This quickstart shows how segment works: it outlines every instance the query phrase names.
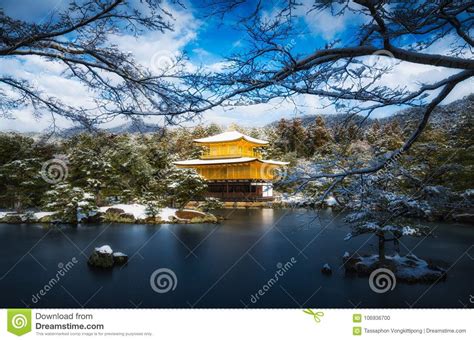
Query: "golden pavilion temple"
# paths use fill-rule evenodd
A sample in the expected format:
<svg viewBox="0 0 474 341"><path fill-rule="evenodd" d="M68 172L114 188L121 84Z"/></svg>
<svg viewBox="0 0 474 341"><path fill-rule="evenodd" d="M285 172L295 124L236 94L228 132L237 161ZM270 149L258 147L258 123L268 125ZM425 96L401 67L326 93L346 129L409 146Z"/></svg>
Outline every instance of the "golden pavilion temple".
<svg viewBox="0 0 474 341"><path fill-rule="evenodd" d="M258 149L267 146L269 142L248 136L236 131L231 131L204 138L194 140L195 143L203 147L203 153L199 159L187 160L174 162L175 166L186 168L193 168L208 182L208 192L205 196L218 198L224 201L247 201L274 200L272 183L276 178L278 169L289 163L271 160L263 160Z"/></svg>

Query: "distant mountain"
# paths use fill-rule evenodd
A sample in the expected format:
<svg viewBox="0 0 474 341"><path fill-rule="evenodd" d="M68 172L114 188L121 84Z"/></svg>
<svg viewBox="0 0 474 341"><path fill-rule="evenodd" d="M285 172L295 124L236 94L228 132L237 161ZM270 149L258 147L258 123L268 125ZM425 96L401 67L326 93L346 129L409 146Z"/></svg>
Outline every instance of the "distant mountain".
<svg viewBox="0 0 474 341"><path fill-rule="evenodd" d="M326 126L331 128L339 125L347 121L355 123L362 126L370 126L374 120L369 117L359 115L339 114L325 114L321 115L324 119ZM313 123L318 115L306 115L301 118L303 126L308 126Z"/></svg>
<svg viewBox="0 0 474 341"><path fill-rule="evenodd" d="M367 127L377 120L383 124L396 121L403 127L410 123L419 121L423 114L423 108L410 108L401 110L390 116L384 118L378 119L365 118L365 116L357 115L351 117L346 114L333 114L311 115L307 115L300 117L303 125L308 126L314 122L317 116L323 116L327 127L331 128L345 122L346 120L351 119L353 123L362 124L362 127ZM454 129L465 121L466 117L474 115L474 93L461 99L445 105L438 106L431 115L429 123L448 130ZM279 121L275 121L267 126L275 126Z"/></svg>
<svg viewBox="0 0 474 341"><path fill-rule="evenodd" d="M446 105L436 107L430 117L429 123L446 130L451 130L455 129L465 122L467 117L474 115L474 93L459 100L457 100ZM402 110L391 116L378 120L382 123L394 121L398 121L401 127L403 127L410 123L419 121L423 114L423 108L410 108L408 109Z"/></svg>
<svg viewBox="0 0 474 341"><path fill-rule="evenodd" d="M141 120L137 121L128 122L113 128L107 129L105 130L111 133L120 134L131 133L129 134L140 133L153 133L161 131L163 129L161 126L154 124L147 124Z"/></svg>
<svg viewBox="0 0 474 341"><path fill-rule="evenodd" d="M96 129L99 131L108 132L114 134L135 134L139 133L146 134L151 133L160 132L163 128L158 125L154 124L148 124L140 120L133 120L135 121L128 122L112 128L102 129ZM59 135L64 138L73 136L90 131L81 126L75 126L70 128L62 130Z"/></svg>
<svg viewBox="0 0 474 341"><path fill-rule="evenodd" d="M317 116L320 116L324 118L325 123L327 127L332 128L350 120L352 122L359 124L363 126L369 126L374 120L369 117L359 115L339 114L321 114L317 115L306 115L298 117L301 121L303 126L306 127L314 123ZM279 121L274 121L267 125L267 127L273 127L277 125ZM291 120L290 118L286 118L287 120Z"/></svg>
<svg viewBox="0 0 474 341"><path fill-rule="evenodd" d="M376 120L383 124L395 121L399 123L402 128L410 123L419 121L422 118L423 108L409 108L401 110L390 116L384 118L376 119L359 115L350 116L346 114L335 114L307 115L300 117L302 124L306 127L313 123L318 115L324 118L327 127L332 128L349 120L360 125L364 128L368 127ZM459 100L457 100L446 105L438 106L431 115L429 123L453 132L465 123L467 117L473 117L474 113L474 93ZM156 124L148 124L140 120L134 120L112 128L96 130L117 134L135 134L140 133L147 134L151 133L162 132L163 128ZM51 135L52 138L66 138L90 131L81 126L74 126ZM22 133L32 137L40 137L44 135L44 132L40 133ZM263 128L276 126L279 121L275 121L263 127Z"/></svg>

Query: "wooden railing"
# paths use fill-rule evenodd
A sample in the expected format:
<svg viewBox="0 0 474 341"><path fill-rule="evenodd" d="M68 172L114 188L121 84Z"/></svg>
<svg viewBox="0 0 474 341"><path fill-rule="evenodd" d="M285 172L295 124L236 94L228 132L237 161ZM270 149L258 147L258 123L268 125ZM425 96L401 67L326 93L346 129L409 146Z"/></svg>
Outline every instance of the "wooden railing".
<svg viewBox="0 0 474 341"><path fill-rule="evenodd" d="M260 158L262 157L260 153L256 152L243 152L239 154L228 154L224 155L218 154L212 154L208 151L204 151L201 155L201 159L219 159L232 158L247 157L251 157Z"/></svg>

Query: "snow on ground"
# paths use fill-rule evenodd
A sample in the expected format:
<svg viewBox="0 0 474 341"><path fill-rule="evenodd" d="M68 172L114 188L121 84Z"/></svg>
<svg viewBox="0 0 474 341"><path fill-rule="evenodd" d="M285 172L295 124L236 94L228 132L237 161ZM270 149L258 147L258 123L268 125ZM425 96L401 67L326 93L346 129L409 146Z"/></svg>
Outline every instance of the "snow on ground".
<svg viewBox="0 0 474 341"><path fill-rule="evenodd" d="M49 216L55 214L56 212L41 211L39 212L32 212L30 213L33 214L34 218L39 220L40 219L46 216ZM4 218L6 215L10 214L14 214L14 215L18 214L18 212L12 211L2 211L4 212L0 212L0 218ZM27 212L28 213L22 214L20 215L23 217L27 217L25 216L31 212Z"/></svg>
<svg viewBox="0 0 474 341"><path fill-rule="evenodd" d="M4 212L0 212L0 218L2 218L6 216L8 214L13 214L16 212L12 212L6 211Z"/></svg>
<svg viewBox="0 0 474 341"><path fill-rule="evenodd" d="M35 213L34 214L34 215L36 219L40 219L47 216L50 216L56 213L57 212L37 212Z"/></svg>
<svg viewBox="0 0 474 341"><path fill-rule="evenodd" d="M146 206L139 204L115 204L115 205L100 207L97 211L104 213L110 208L114 208L121 209L127 214L133 215L135 219L144 219L148 217L146 213ZM170 208L166 207L160 209L158 215L160 219L166 222L170 222L173 218L180 219L176 216L176 212L179 209ZM35 220L38 220L44 217L53 215L57 212L39 211L41 212L31 212L33 215ZM5 211L0 211L0 218L4 217L8 214L18 214L17 212ZM88 216L79 212L78 215L78 219L79 221ZM185 210L189 212L194 212L202 214L202 212L194 210ZM26 219L27 213L20 215ZM95 213L96 211L91 212Z"/></svg>
<svg viewBox="0 0 474 341"><path fill-rule="evenodd" d="M329 206L336 206L338 204L336 200L333 196L329 196L329 197L325 199L326 204Z"/></svg>
<svg viewBox="0 0 474 341"><path fill-rule="evenodd" d="M315 202L317 198L312 197L299 194L294 195L286 193L282 193L282 202L288 204L298 206L303 206L308 205ZM336 206L338 205L336 200L333 196L329 196L324 200L327 206Z"/></svg>
<svg viewBox="0 0 474 341"><path fill-rule="evenodd" d="M406 256L400 256L399 254L395 254L392 256L386 256L385 258L389 261L393 262L396 267L397 278L406 279L420 279L426 276L437 276L442 274L440 270L431 269L426 261L421 259L416 256L411 254ZM373 266L379 259L378 255L370 255L372 256L360 257L358 263L364 265L369 268Z"/></svg>
<svg viewBox="0 0 474 341"><path fill-rule="evenodd" d="M401 256L397 254L390 258L397 264L398 270L398 274L403 277L413 277L418 278L423 276L427 274L435 273L437 271L430 269L427 262L419 258L414 255L406 256Z"/></svg>
<svg viewBox="0 0 474 341"><path fill-rule="evenodd" d="M122 209L125 213L133 215L135 219L144 219L148 217L146 213L146 206L139 204L116 204L116 205L100 207L99 211L105 213L109 208L113 208ZM160 216L161 220L166 221L170 221L170 216L177 218L175 214L178 209L168 208L161 208L158 215Z"/></svg>
<svg viewBox="0 0 474 341"><path fill-rule="evenodd" d="M283 194L282 195L282 200L280 200L284 203L290 204L301 205L305 204L308 200L309 199L301 195L290 195L285 193Z"/></svg>
<svg viewBox="0 0 474 341"><path fill-rule="evenodd" d="M159 215L161 218L161 219L166 221L168 220L170 216L176 217L175 213L176 213L177 210L172 208L161 208L160 211Z"/></svg>

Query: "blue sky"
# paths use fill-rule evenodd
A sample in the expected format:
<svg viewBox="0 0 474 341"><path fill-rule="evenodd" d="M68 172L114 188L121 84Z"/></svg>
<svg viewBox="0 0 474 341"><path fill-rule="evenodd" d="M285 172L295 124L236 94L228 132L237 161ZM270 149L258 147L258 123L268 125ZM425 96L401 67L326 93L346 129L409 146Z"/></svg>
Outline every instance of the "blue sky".
<svg viewBox="0 0 474 341"><path fill-rule="evenodd" d="M153 68L153 63L164 58L170 58L185 50L190 56L190 67L204 66L217 70L223 67L226 55L245 49L246 35L232 27L233 16L226 18L223 23L216 19L203 18L203 12L199 7L200 1L192 3L186 3L186 9L178 8L169 5L169 9L173 13L175 30L164 34L157 32L148 33L136 39L131 36L123 35L111 38L123 50L132 52L141 64ZM205 123L213 122L224 125L236 123L246 126L260 126L283 117L291 117L307 114L332 114L336 110L331 107L322 108L325 99L308 96L300 96L294 100L298 105L298 111L293 103L276 100L270 103L230 109L218 108L205 112L201 120ZM61 76L62 66L57 63L48 62L38 57L22 58L7 58L0 61L0 74L8 74L32 80L42 89L56 95L67 103L75 105L83 105L91 102L91 94L76 81ZM334 17L328 12L308 12L311 0L302 0L303 5L297 13L302 35L295 37L296 43L293 48L292 53L308 53L334 39L350 39L353 33L353 26L365 18L352 15ZM50 14L55 9L60 9L67 5L67 0L0 0L0 5L7 14L22 20L38 21ZM444 76L452 71L405 63L397 68L393 74L384 76L384 83L414 84L420 80L432 81ZM0 130L37 131L47 128L51 122L47 116L37 120L33 117L31 108L23 108L14 112L14 119L0 118ZM468 94L472 88L472 82L462 85L452 93L446 102L460 98ZM432 51L438 52L448 48L446 41L431 46ZM376 112L374 117L390 115L394 110ZM66 127L71 124L61 118L57 124ZM266 10L269 17L275 9L269 6ZM124 122L119 120L109 123L110 127Z"/></svg>

